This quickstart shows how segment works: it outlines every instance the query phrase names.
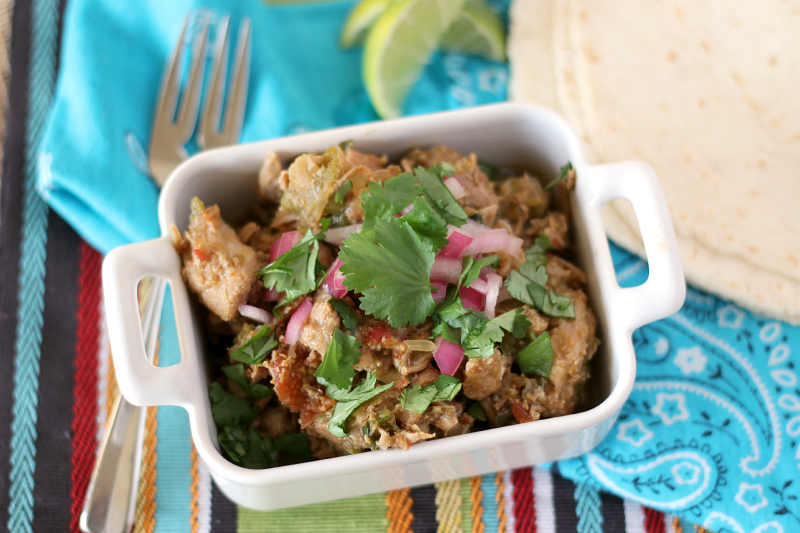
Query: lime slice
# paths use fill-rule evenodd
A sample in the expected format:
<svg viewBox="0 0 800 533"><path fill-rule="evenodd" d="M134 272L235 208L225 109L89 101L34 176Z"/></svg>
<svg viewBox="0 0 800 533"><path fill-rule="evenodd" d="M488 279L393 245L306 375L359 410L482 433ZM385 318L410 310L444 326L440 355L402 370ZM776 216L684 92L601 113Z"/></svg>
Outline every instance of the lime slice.
<svg viewBox="0 0 800 533"><path fill-rule="evenodd" d="M363 66L362 74L368 94L377 113L384 118L399 117L404 99L428 62L434 50L438 48L441 38L462 10L465 0L396 0L378 17L368 32L364 47Z"/></svg>
<svg viewBox="0 0 800 533"><path fill-rule="evenodd" d="M351 48L362 44L370 27L373 23L387 7L391 4L393 0L362 0L353 9L350 13L343 29L340 39L340 43L343 48Z"/></svg>
<svg viewBox="0 0 800 533"><path fill-rule="evenodd" d="M440 45L441 50L470 54L503 62L506 58L506 42L505 33L502 23L491 7L482 0L468 0L459 16L449 28L442 38Z"/></svg>

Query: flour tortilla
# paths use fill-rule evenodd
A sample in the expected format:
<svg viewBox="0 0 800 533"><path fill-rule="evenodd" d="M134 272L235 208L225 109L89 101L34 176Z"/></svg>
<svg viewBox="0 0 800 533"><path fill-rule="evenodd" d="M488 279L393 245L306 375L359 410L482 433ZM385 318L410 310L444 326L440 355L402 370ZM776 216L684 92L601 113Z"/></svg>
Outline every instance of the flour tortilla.
<svg viewBox="0 0 800 533"><path fill-rule="evenodd" d="M800 0L735 2L729 0L638 2L583 0L516 0L512 6L509 51L512 73L510 92L513 100L535 102L558 110L584 139L590 159L595 163L640 159L653 166L660 178L673 219L687 281L762 314L799 324L800 320L800 52ZM604 224L610 238L643 256L644 250L632 209L617 201L604 210Z"/></svg>

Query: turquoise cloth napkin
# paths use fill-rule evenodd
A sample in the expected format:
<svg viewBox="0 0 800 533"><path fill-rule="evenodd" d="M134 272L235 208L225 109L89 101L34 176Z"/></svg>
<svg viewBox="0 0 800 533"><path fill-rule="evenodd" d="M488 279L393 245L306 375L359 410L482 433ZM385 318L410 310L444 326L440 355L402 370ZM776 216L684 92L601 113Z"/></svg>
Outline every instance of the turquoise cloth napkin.
<svg viewBox="0 0 800 533"><path fill-rule="evenodd" d="M71 0L67 7L59 77L52 111L46 126L38 163L39 172L38 189L46 202L102 253L122 244L158 237L157 208L158 189L148 175L147 154L153 113L165 67L177 41L185 14L192 9L231 15L231 28L237 28L243 16L252 18L252 58L248 100L241 143L378 119L370 105L360 77L361 50L342 50L338 44L339 33L354 2L270 6L259 0L147 1L133 3L108 0ZM416 114L502 101L506 98L507 66L456 54L437 55L410 97L404 113Z"/></svg>
<svg viewBox="0 0 800 533"><path fill-rule="evenodd" d="M253 58L248 107L241 141L245 142L376 119L360 81L360 51L340 51L337 36L352 2L270 7L258 1L144 1L134 4L105 0L71 0L67 7L58 86L39 158L39 190L49 204L89 242L104 252L116 246L157 236L156 204L158 191L147 173L146 154L153 109L164 68L189 8L231 14L234 28L245 14L253 22ZM637 382L614 430L592 453L557 464L561 474L685 518L715 531L772 533L800 531L800 483L794 483L800 459L800 388L794 360L800 348L800 328L759 316L690 287L685 306L678 314L635 331L634 338L638 361ZM406 115L502 101L506 98L507 66L457 54L438 54L409 98ZM647 278L647 264L619 248L611 247L620 282L629 287ZM164 447L188 442L185 413L178 408L159 410L159 428L183 428L178 436L164 437ZM178 478L187 465L160 461L159 475ZM493 5L505 14L510 0L495 0ZM158 508L167 513L172 507L162 500Z"/></svg>

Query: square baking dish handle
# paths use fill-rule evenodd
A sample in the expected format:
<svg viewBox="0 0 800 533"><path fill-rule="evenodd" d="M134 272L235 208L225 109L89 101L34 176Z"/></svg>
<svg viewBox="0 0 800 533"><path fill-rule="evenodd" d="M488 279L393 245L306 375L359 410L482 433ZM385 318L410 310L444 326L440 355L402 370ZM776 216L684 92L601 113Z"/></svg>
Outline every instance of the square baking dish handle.
<svg viewBox="0 0 800 533"><path fill-rule="evenodd" d="M601 209L607 202L616 198L626 198L632 203L640 229L649 267L649 277L642 285L622 289L617 282L613 265L610 261L596 261L595 267L598 280L605 288L604 298L609 318L630 332L646 324L672 315L682 307L685 298L686 288L676 240L667 204L660 183L654 170L647 164L637 161L589 166L576 168L577 178L576 193L588 208L585 212L587 233L596 246L609 247L601 218Z"/></svg>
<svg viewBox="0 0 800 533"><path fill-rule="evenodd" d="M130 403L141 406L166 405L176 405L186 407L196 403L197 383L202 383L203 373L197 356L186 356L186 354L197 354L196 338L182 333L187 331L185 321L191 319L186 288L181 277L181 261L169 238L162 238L119 247L109 252L103 262L102 277L109 337L116 376L121 392ZM172 294L181 355L180 363L167 367L157 367L147 360L138 305L137 288L139 281L147 277L157 277L165 279L169 284Z"/></svg>

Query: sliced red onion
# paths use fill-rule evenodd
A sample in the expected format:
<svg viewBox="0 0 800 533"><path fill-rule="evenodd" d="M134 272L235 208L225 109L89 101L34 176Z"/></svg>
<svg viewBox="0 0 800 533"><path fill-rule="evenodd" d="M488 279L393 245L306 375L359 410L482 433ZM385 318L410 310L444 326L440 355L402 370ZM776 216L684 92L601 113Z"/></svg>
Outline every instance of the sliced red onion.
<svg viewBox="0 0 800 533"><path fill-rule="evenodd" d="M410 204L409 204L397 215L399 216L403 216L407 214L413 210L414 204L412 203Z"/></svg>
<svg viewBox="0 0 800 533"><path fill-rule="evenodd" d="M498 296L497 301L497 303L507 300L511 298L511 296L507 289L504 285L501 285Z"/></svg>
<svg viewBox="0 0 800 533"><path fill-rule="evenodd" d="M486 294L485 307L485 314L490 320L495 318L495 311L498 300L499 292L502 286L502 278L496 273L493 272L488 274L488 281L487 279L488 291Z"/></svg>
<svg viewBox="0 0 800 533"><path fill-rule="evenodd" d="M491 230L491 228L485 225L470 219L469 218L458 230L466 232L474 237L474 236L483 232Z"/></svg>
<svg viewBox="0 0 800 533"><path fill-rule="evenodd" d="M438 256L435 260L431 270L430 279L432 280L451 283L457 283L461 274L462 266L462 260L459 258L451 258Z"/></svg>
<svg viewBox="0 0 800 533"><path fill-rule="evenodd" d="M473 240L473 238L459 231L454 231L448 235L448 244L438 254L439 257L457 258L461 256Z"/></svg>
<svg viewBox="0 0 800 533"><path fill-rule="evenodd" d="M431 291L434 303L438 305L445 299L446 295L447 288L448 282L433 281L431 282L434 286L435 290Z"/></svg>
<svg viewBox="0 0 800 533"><path fill-rule="evenodd" d="M243 304L238 307L239 314L252 320L263 324L271 322L273 319L273 315L266 311L260 308L245 304Z"/></svg>
<svg viewBox="0 0 800 533"><path fill-rule="evenodd" d="M270 263L272 263L298 243L301 238L301 234L297 231L284 232L273 245L270 254Z"/></svg>
<svg viewBox="0 0 800 533"><path fill-rule="evenodd" d="M473 282L468 287L486 296L489 290L489 286L486 279L479 277Z"/></svg>
<svg viewBox="0 0 800 533"><path fill-rule="evenodd" d="M362 224L356 224L354 225L346 226L338 228L334 228L327 230L324 240L329 243L333 244L336 246L341 246L346 239L353 233L357 233L362 229Z"/></svg>
<svg viewBox="0 0 800 533"><path fill-rule="evenodd" d="M482 311L484 306L484 296L476 290L470 288L462 287L459 290L459 294L464 308L468 310L472 308Z"/></svg>
<svg viewBox="0 0 800 533"><path fill-rule="evenodd" d="M444 180L444 184L450 191L456 200L462 198L466 195L466 191L458 180L454 177L450 177Z"/></svg>
<svg viewBox="0 0 800 533"><path fill-rule="evenodd" d="M453 376L459 368L464 356L464 351L462 347L458 345L445 340L441 337L438 337L435 342L438 346L433 356L441 373Z"/></svg>
<svg viewBox="0 0 800 533"><path fill-rule="evenodd" d="M325 290L332 296L339 299L344 298L349 290L344 285L345 276L341 273L340 268L344 263L337 258L337 259L330 267L325 277L322 285Z"/></svg>
<svg viewBox="0 0 800 533"><path fill-rule="evenodd" d="M265 287L264 291L262 301L269 302L277 302L279 299L279 292L274 289L266 289Z"/></svg>
<svg viewBox="0 0 800 533"><path fill-rule="evenodd" d="M294 313L287 324L284 340L290 345L296 344L304 327L307 320L310 315L313 305L310 299L306 299Z"/></svg>
<svg viewBox="0 0 800 533"><path fill-rule="evenodd" d="M504 229L494 229L481 232L474 236L473 242L467 247L466 252L475 255L482 253L486 253L507 250L510 244L511 235Z"/></svg>

